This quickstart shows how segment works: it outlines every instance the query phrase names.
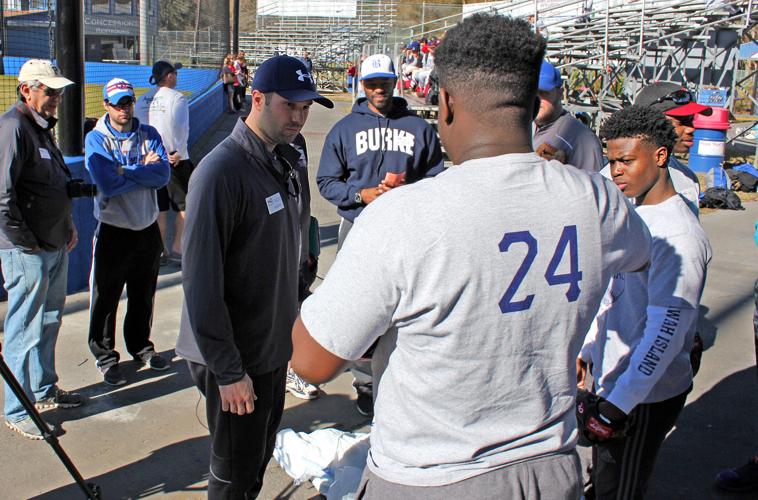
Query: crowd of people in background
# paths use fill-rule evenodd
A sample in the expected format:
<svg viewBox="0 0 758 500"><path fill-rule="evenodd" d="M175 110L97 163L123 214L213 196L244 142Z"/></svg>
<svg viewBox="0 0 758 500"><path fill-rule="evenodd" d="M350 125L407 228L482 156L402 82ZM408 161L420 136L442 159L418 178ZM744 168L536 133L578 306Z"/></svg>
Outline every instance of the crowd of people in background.
<svg viewBox="0 0 758 500"><path fill-rule="evenodd" d="M221 81L223 85L223 90L226 97L227 111L230 114L234 114L242 109L245 103L246 90L249 82L249 70L247 66L245 51L241 51L235 55L227 54L224 58L220 73Z"/></svg>

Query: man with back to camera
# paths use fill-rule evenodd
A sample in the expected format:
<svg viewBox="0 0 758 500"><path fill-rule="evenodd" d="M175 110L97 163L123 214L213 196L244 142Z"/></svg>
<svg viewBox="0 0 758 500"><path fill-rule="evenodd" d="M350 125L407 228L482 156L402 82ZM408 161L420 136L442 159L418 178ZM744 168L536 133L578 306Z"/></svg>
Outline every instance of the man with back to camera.
<svg viewBox="0 0 758 500"><path fill-rule="evenodd" d="M71 174L57 145L53 131L56 123L55 115L65 87L73 84L48 60L31 59L24 63L19 72L17 90L18 100L0 119L0 256L5 288L8 294L8 308L5 316L3 354L8 366L30 400L36 402L37 409L78 407L82 404L82 396L59 389L55 363L55 349L66 297L68 254L77 244L77 232L72 219L72 202L66 190ZM40 440L44 437L6 383L4 403L5 423L9 428L30 439Z"/></svg>
<svg viewBox="0 0 758 500"><path fill-rule="evenodd" d="M181 263L181 240L184 224L187 191L189 179L194 167L189 157L188 143L189 131L189 109L186 97L176 89L177 83L177 70L182 68L180 63L176 67L166 61L158 61L153 65L150 83L157 86L138 97L135 108L135 116L141 123L153 126L160 134L171 168L171 178L168 185L158 190L159 211L158 222L165 253L170 260ZM177 213L174 222L174 234L171 249L166 246L167 216L170 207Z"/></svg>
<svg viewBox="0 0 758 500"><path fill-rule="evenodd" d="M660 448L667 434L673 427L692 387L693 374L690 357L698 319L699 304L712 251L705 233L684 199L674 188L667 165L677 139L673 126L661 112L650 107L633 106L612 114L601 126L601 136L606 140L610 170L614 181L625 196L635 199L636 211L645 222L652 236L651 266L642 272L624 273L614 276L597 317L597 327L588 334L577 364L578 380L582 386L587 364L592 364L593 390L600 398L597 403L586 403L582 412L587 427L582 431L594 442L590 488L584 494L588 500L643 499Z"/></svg>
<svg viewBox="0 0 758 500"><path fill-rule="evenodd" d="M534 121L536 126L533 138L533 146L537 154L549 160L554 159L574 166L582 170L592 173L600 171L603 167L603 156L601 144L594 132L562 108L562 83L560 72L549 62L543 61L541 66L539 80L539 90L540 106L538 114Z"/></svg>
<svg viewBox="0 0 758 500"><path fill-rule="evenodd" d="M292 350L290 333L298 308L299 267L303 242L300 221L302 188L295 170L302 153L291 147L306 122L313 101L332 109L333 103L316 92L315 85L302 62L290 56L276 56L265 61L256 71L252 86L251 112L245 120L238 120L232 133L202 160L190 179L183 249L183 270L184 304L176 352L188 362L190 374L205 399L211 446L208 496L210 500L256 498L260 491L283 411L287 366Z"/></svg>
<svg viewBox="0 0 758 500"><path fill-rule="evenodd" d="M396 187L438 174L445 166L438 137L431 125L408 109L406 100L393 95L397 80L393 63L387 55L375 54L365 59L361 67L361 80L366 96L357 99L350 114L336 123L325 139L317 175L317 182L321 195L336 206L341 219L338 237L338 252L344 242L354 222L364 208L384 193ZM372 416L373 410L372 377L369 361L358 361L351 369L358 398L356 408L363 416Z"/></svg>
<svg viewBox="0 0 758 500"><path fill-rule="evenodd" d="M642 268L648 260L650 239L643 222L611 181L535 155L531 147L531 129L537 97L537 81L546 43L524 21L498 16L473 15L449 31L435 54L440 80L439 132L454 166L437 176L384 194L363 211L325 280L304 303L293 329L293 369L312 384L331 379L379 338L373 359L376 377L376 409L367 468L356 498L555 498L576 499L581 495L581 471L576 451L575 360L611 275Z"/></svg>
<svg viewBox="0 0 758 500"><path fill-rule="evenodd" d="M119 301L125 285L127 294L127 310L123 325L123 334L127 350L134 360L156 371L168 370L171 363L156 353L150 335L160 258L163 247L156 219L158 215L157 190L166 185L170 177L169 162L158 131L150 125L142 124L134 116L135 96L132 85L126 80L114 78L103 87L105 113L85 139L85 165L98 189L94 214L98 222L93 244L93 257L91 273L89 345L106 384L117 386L128 382L119 367L120 355L115 349L116 318Z"/></svg>

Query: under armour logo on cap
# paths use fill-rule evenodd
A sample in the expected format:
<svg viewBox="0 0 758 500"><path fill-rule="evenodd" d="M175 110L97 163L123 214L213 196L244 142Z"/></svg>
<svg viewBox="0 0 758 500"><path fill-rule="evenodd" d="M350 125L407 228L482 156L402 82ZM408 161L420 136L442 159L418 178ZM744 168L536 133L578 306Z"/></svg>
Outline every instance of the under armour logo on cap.
<svg viewBox="0 0 758 500"><path fill-rule="evenodd" d="M319 94L316 90L312 76L308 71L303 62L296 58L284 55L273 57L263 62L256 71L252 82L251 89L263 93L275 93L291 102L314 101L328 108L333 108L334 104L328 99Z"/></svg>

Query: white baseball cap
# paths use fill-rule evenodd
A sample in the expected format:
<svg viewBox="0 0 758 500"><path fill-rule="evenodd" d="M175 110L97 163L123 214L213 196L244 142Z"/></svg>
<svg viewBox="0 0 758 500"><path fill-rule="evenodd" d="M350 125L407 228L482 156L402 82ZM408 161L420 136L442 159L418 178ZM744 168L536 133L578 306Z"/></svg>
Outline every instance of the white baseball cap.
<svg viewBox="0 0 758 500"><path fill-rule="evenodd" d="M396 78L394 64L389 56L382 54L375 54L366 58L361 65L361 76L360 81L373 78Z"/></svg>
<svg viewBox="0 0 758 500"><path fill-rule="evenodd" d="M64 77L58 67L48 60L34 59L30 59L24 63L19 72L18 81L22 83L36 80L50 88L59 89L75 83Z"/></svg>

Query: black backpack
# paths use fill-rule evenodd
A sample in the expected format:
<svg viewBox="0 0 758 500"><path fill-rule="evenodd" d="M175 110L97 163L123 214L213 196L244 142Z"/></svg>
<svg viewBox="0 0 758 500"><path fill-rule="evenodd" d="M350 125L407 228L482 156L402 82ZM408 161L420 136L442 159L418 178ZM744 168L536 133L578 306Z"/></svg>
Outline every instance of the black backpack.
<svg viewBox="0 0 758 500"><path fill-rule="evenodd" d="M737 210L744 210L739 197L735 193L730 190L722 188L708 188L703 194L699 204L700 208L711 208Z"/></svg>

